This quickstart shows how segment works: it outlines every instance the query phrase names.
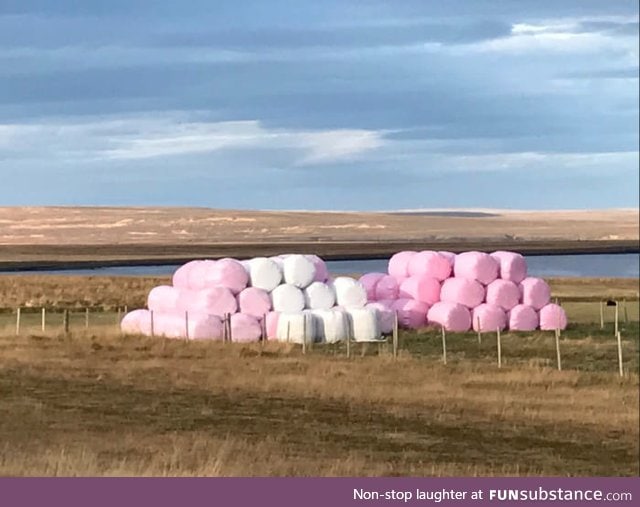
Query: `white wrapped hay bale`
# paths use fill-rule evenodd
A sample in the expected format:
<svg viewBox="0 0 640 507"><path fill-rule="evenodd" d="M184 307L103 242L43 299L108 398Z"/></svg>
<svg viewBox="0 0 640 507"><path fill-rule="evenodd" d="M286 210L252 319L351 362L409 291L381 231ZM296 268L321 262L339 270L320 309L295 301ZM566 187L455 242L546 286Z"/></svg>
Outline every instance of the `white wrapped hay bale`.
<svg viewBox="0 0 640 507"><path fill-rule="evenodd" d="M294 254L284 258L283 265L283 274L285 283L295 286L302 289L307 287L314 281L316 274L316 269L313 262L304 255Z"/></svg>
<svg viewBox="0 0 640 507"><path fill-rule="evenodd" d="M256 287L248 287L238 294L238 307L240 312L260 319L271 310L272 306L271 298L268 292L265 291Z"/></svg>
<svg viewBox="0 0 640 507"><path fill-rule="evenodd" d="M284 284L275 288L271 293L272 304L273 310L283 313L292 314L302 312L305 306L305 301L304 294L300 288L290 284Z"/></svg>
<svg viewBox="0 0 640 507"><path fill-rule="evenodd" d="M346 277L338 277L330 283L335 292L337 305L346 308L362 308L368 303L366 289L360 282L352 278Z"/></svg>
<svg viewBox="0 0 640 507"><path fill-rule="evenodd" d="M313 254L305 256L314 264L315 270L315 274L314 281L317 281L325 283L329 280L329 274L328 269L324 260L316 255Z"/></svg>
<svg viewBox="0 0 640 507"><path fill-rule="evenodd" d="M305 306L309 309L328 310L334 306L336 302L336 296L333 287L330 286L322 282L316 281L311 284L306 288L304 290Z"/></svg>
<svg viewBox="0 0 640 507"><path fill-rule="evenodd" d="M500 307L507 312L520 303L520 289L514 282L502 279L497 279L486 286L486 302Z"/></svg>
<svg viewBox="0 0 640 507"><path fill-rule="evenodd" d="M311 312L315 317L316 321L317 341L327 343L337 343L346 340L349 330L349 322L347 314L343 311L334 309L328 310L314 310Z"/></svg>
<svg viewBox="0 0 640 507"><path fill-rule="evenodd" d="M378 322L378 318L377 311L372 308L348 308L346 311L349 317L350 331L352 339L357 342L365 342L377 340L381 339L381 334Z"/></svg>
<svg viewBox="0 0 640 507"><path fill-rule="evenodd" d="M158 312L176 312L179 308L179 302L183 291L175 287L164 285L154 287L150 290L147 299L147 309Z"/></svg>
<svg viewBox="0 0 640 507"><path fill-rule="evenodd" d="M270 292L276 288L283 280L282 267L272 259L264 257L259 257L250 260L248 263L248 269L251 286Z"/></svg>
<svg viewBox="0 0 640 507"><path fill-rule="evenodd" d="M368 303L365 308L370 308L376 311L377 315L379 328L381 333L386 334L391 333L393 330L395 322L395 311L389 305L382 302L374 302L372 303Z"/></svg>
<svg viewBox="0 0 640 507"><path fill-rule="evenodd" d="M317 327L315 316L309 312L300 312L298 313L281 313L278 320L277 331L277 337L278 341L302 344L303 343L313 343L316 338Z"/></svg>

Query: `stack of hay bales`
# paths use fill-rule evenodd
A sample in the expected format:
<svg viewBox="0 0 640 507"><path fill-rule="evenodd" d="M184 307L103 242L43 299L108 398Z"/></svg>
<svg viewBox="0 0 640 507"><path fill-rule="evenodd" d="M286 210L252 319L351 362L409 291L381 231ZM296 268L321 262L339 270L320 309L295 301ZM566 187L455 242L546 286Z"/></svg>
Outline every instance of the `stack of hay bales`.
<svg viewBox="0 0 640 507"><path fill-rule="evenodd" d="M391 256L388 266L388 273L367 273L359 279L365 287L371 306L375 304L381 316L381 327L384 319L383 312L397 312L399 326L414 329L430 325L435 325L451 331L463 332L472 329L479 331L492 331L508 329L518 331L565 329L567 324L566 314L560 306L550 303L550 288L543 279L527 276L527 264L523 256L514 252L500 251L490 254L472 251L456 255L450 252L424 251L420 252L404 251Z"/></svg>
<svg viewBox="0 0 640 507"><path fill-rule="evenodd" d="M183 338L221 340L225 337L231 341L254 342L263 338L297 343L326 342L339 342L350 336L357 341L368 341L380 338L379 311L368 305L367 289L358 281L344 276L330 281L326 264L319 256L291 254L268 258L260 257L244 261L228 258L217 260L198 260L189 262L177 269L172 278L172 285L155 287L148 295L147 309L130 312L122 319L121 328L124 333ZM381 289L379 294L397 295Z"/></svg>

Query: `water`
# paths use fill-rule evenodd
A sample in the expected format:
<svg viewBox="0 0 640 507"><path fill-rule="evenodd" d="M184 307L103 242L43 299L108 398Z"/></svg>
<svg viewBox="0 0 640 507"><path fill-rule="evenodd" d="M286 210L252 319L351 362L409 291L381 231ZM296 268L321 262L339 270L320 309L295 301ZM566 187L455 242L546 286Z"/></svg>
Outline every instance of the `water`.
<svg viewBox="0 0 640 507"><path fill-rule="evenodd" d="M594 254L526 256L529 268L529 272L532 276L551 277L613 277L636 278L640 277L640 253L630 254ZM57 274L80 275L135 275L158 276L171 275L179 265L157 265L155 266L123 266L105 267L90 269L65 269L53 270L12 272L12 274ZM331 273L338 274L349 274L371 272L386 272L387 264L387 259L377 259L375 260L362 260L328 261L327 265Z"/></svg>

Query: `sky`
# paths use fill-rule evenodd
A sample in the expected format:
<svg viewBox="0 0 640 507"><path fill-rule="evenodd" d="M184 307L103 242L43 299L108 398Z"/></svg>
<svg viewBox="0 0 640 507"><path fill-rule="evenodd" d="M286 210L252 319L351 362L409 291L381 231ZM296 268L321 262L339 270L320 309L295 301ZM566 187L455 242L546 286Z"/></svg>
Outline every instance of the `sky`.
<svg viewBox="0 0 640 507"><path fill-rule="evenodd" d="M569 209L639 207L638 0L395 0L316 0L154 1L0 0L0 205L156 205L259 209L360 210L456 208Z"/></svg>

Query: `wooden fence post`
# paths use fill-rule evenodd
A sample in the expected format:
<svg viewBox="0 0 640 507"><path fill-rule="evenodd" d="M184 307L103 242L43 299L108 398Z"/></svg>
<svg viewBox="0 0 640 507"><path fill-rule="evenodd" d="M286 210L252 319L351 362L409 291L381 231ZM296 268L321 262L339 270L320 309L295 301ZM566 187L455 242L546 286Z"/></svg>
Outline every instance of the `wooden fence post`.
<svg viewBox="0 0 640 507"><path fill-rule="evenodd" d="M621 340L621 334L619 331L617 334L618 361L619 367L619 374L622 378L623 374L624 376L623 365L622 347Z"/></svg>
<svg viewBox="0 0 640 507"><path fill-rule="evenodd" d="M557 359L557 367L560 372L562 370L561 361L560 342L559 337L560 339L560 332L559 328L556 328L555 333L555 340Z"/></svg>
<svg viewBox="0 0 640 507"><path fill-rule="evenodd" d="M393 336L393 340L392 347L393 355L394 359L397 359L398 351L398 316L397 311L394 311L394 315Z"/></svg>
<svg viewBox="0 0 640 507"><path fill-rule="evenodd" d="M600 301L600 328L601 330L604 329L604 301Z"/></svg>
<svg viewBox="0 0 640 507"><path fill-rule="evenodd" d="M233 342L233 335L231 321L231 313L228 314L228 334L229 342Z"/></svg>
<svg viewBox="0 0 640 507"><path fill-rule="evenodd" d="M21 321L21 309L22 308L18 307L16 313L16 335L19 335L20 333Z"/></svg>
<svg viewBox="0 0 640 507"><path fill-rule="evenodd" d="M614 335L614 336L618 336L619 326L619 308L618 301L615 301L615 311L614 309L615 315Z"/></svg>
<svg viewBox="0 0 640 507"><path fill-rule="evenodd" d="M121 309L119 306L117 309L117 320L116 324L119 326L120 325L121 317Z"/></svg>
<svg viewBox="0 0 640 507"><path fill-rule="evenodd" d="M185 311L185 337L188 341L189 339L189 320L188 311Z"/></svg>
<svg viewBox="0 0 640 507"><path fill-rule="evenodd" d="M88 307L86 308L85 309L85 329L87 329L89 328L90 316L90 312Z"/></svg>
<svg viewBox="0 0 640 507"><path fill-rule="evenodd" d="M446 332L444 326L442 326L441 329L442 340L443 358L443 364L447 365L447 360L446 339Z"/></svg>
<svg viewBox="0 0 640 507"><path fill-rule="evenodd" d="M480 318L478 315L477 320L477 334L478 344L481 344L482 342L482 333L480 323Z"/></svg>
<svg viewBox="0 0 640 507"><path fill-rule="evenodd" d="M70 322L69 324L69 310L64 308L63 313L63 330L65 335L69 333Z"/></svg>
<svg viewBox="0 0 640 507"><path fill-rule="evenodd" d="M501 343L501 334L499 326L497 329L497 346L498 364L498 368L501 368L502 364Z"/></svg>
<svg viewBox="0 0 640 507"><path fill-rule="evenodd" d="M347 327L346 346L346 354L348 359L349 359L351 354L350 353L351 331L351 327L349 323L347 323Z"/></svg>
<svg viewBox="0 0 640 507"><path fill-rule="evenodd" d="M44 306L41 310L41 331L44 332L45 332L46 328L46 309Z"/></svg>
<svg viewBox="0 0 640 507"><path fill-rule="evenodd" d="M306 323L307 325L306 319L307 321L305 314L303 314L303 325L302 352L304 356L306 353L306 341L307 335L306 337L307 327Z"/></svg>
<svg viewBox="0 0 640 507"><path fill-rule="evenodd" d="M627 308L626 299L627 298L623 299L623 306L624 318L624 322L627 323L629 322L628 317L628 313Z"/></svg>
<svg viewBox="0 0 640 507"><path fill-rule="evenodd" d="M150 331L151 337L154 337L155 335L154 322L154 311L152 310L150 310Z"/></svg>

